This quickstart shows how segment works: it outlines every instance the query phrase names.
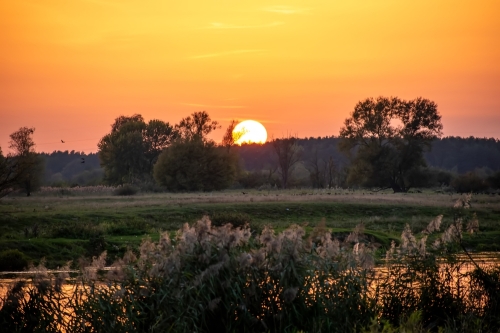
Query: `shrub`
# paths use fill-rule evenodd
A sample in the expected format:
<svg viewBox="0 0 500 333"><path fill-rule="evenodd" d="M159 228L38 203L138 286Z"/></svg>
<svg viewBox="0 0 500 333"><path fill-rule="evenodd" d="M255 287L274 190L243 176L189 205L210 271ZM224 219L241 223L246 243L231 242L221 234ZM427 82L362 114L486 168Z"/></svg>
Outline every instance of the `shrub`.
<svg viewBox="0 0 500 333"><path fill-rule="evenodd" d="M225 148L216 146L214 142L196 139L184 141L177 141L161 153L154 167L154 179L161 185L172 191L208 191L221 190L230 187L234 180L238 171L238 157L233 151L229 151Z"/></svg>
<svg viewBox="0 0 500 333"><path fill-rule="evenodd" d="M452 181L451 185L457 192L462 193L474 192L475 193L484 191L488 189L488 185L483 178L479 177L474 173L470 172L466 174L458 176Z"/></svg>
<svg viewBox="0 0 500 333"><path fill-rule="evenodd" d="M100 225L96 225L91 223L83 222L68 222L54 225L47 231L51 238L58 238L81 239L86 239L98 237L104 235L104 230Z"/></svg>
<svg viewBox="0 0 500 333"><path fill-rule="evenodd" d="M27 268L29 259L25 254L15 248L14 250L7 250L0 252L0 271L21 271Z"/></svg>
<svg viewBox="0 0 500 333"><path fill-rule="evenodd" d="M113 192L114 195L125 196L134 195L138 193L139 189L139 188L131 184L124 184L124 185L117 187Z"/></svg>
<svg viewBox="0 0 500 333"><path fill-rule="evenodd" d="M250 216L248 214L233 212L218 212L210 214L210 219L213 226L221 226L225 225L229 223L234 227L242 227L246 225L244 224L249 224L251 220Z"/></svg>
<svg viewBox="0 0 500 333"><path fill-rule="evenodd" d="M240 174L237 180L241 185L244 188L258 188L262 186L268 182L268 176L259 171L256 172L245 172Z"/></svg>
<svg viewBox="0 0 500 333"><path fill-rule="evenodd" d="M497 172L489 177L488 178L487 180L489 185L492 189L500 189L500 171Z"/></svg>

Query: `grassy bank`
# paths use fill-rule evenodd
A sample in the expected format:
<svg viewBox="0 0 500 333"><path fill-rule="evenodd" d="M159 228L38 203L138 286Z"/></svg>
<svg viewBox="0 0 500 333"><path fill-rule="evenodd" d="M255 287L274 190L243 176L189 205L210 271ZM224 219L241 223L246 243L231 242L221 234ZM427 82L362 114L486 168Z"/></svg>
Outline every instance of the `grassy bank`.
<svg viewBox="0 0 500 333"><path fill-rule="evenodd" d="M157 240L161 231L175 231L187 222L192 223L207 214L216 223L249 224L254 231L259 232L266 225L272 225L277 231L282 230L292 224L303 225L307 232L322 222L340 238L360 223L364 225L366 233L383 249L388 247L391 240L398 239L401 231L407 222L413 230L421 230L435 217L442 213L444 226L453 221L453 204L460 197L456 194L416 193L409 194L375 193L364 191L333 191L291 190L287 191L256 191L244 194L238 191L211 193L168 194L141 194L129 197L113 196L108 193L97 195L91 192L74 191L38 193L31 197L7 197L0 200L0 252L11 249L19 249L36 263L44 256L50 268L61 266L68 260L75 260L82 256L91 257L106 249L111 257L122 254L129 248L137 248L143 238L147 236ZM471 212L475 212L480 222L480 232L473 237L465 236L465 243L469 248L484 251L500 251L500 196L473 196Z"/></svg>

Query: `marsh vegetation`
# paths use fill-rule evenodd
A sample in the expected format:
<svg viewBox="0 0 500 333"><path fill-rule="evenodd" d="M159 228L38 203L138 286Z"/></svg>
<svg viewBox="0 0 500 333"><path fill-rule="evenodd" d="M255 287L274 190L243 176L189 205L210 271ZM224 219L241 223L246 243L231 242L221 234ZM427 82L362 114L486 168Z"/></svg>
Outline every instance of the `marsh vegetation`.
<svg viewBox="0 0 500 333"><path fill-rule="evenodd" d="M359 192L327 193L278 192L274 193L230 194L189 194L141 196L127 198L105 195L99 196L43 197L45 224L40 230L37 238L27 240L11 230L11 239L2 239L2 245L11 241L28 242L39 239L40 243L55 241L82 242L82 254L89 258L66 264L66 268L76 268L79 273L70 277L66 273L48 274L44 261L31 260L32 280L13 283L1 302L1 321L13 331L123 332L168 331L237 332L329 331L334 332L397 332L409 327L415 332L444 330L448 332L495 331L500 327L497 314L500 295L500 274L498 266L484 265L479 261L456 253L469 253L469 245L486 233L482 228L496 230L494 202L485 198L455 197L440 195L379 195L360 201L370 195ZM22 208L12 201L0 207L19 210L16 221L22 223L34 201ZM66 226L56 221L63 217L69 222ZM50 239L56 235L75 239ZM235 226L227 224L233 218ZM69 216L78 212L77 219Z"/></svg>

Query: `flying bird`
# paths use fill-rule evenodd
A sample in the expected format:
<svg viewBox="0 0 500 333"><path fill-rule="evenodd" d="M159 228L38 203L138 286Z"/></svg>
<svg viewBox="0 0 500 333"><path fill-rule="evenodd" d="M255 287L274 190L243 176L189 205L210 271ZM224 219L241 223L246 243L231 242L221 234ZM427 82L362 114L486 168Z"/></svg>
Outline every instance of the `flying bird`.
<svg viewBox="0 0 500 333"><path fill-rule="evenodd" d="M64 143L66 142L61 139L61 142Z"/></svg>

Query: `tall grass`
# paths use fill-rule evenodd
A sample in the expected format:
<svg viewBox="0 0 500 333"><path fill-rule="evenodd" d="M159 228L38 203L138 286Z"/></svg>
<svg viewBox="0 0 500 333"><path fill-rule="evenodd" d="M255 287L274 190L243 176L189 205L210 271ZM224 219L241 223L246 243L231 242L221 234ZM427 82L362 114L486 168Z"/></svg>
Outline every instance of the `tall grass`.
<svg viewBox="0 0 500 333"><path fill-rule="evenodd" d="M437 217L418 235L406 227L398 244L394 243L388 251L384 267L374 268L375 246L362 237L363 227L359 226L343 240L334 239L331 232L322 224L307 235L302 227L294 225L278 234L267 225L259 235L252 236L248 226L234 227L229 224L213 227L209 217L204 217L192 225L185 224L173 237L164 232L157 243L145 239L138 252L129 251L104 271L106 252L94 258L91 264L82 268L70 292L64 290L68 276L49 277L43 267L31 268L34 275L33 284L16 283L0 302L0 325L8 331L127 332L386 332L467 331L495 331L499 330L500 270L496 267L484 268L469 259L472 269L464 269L465 262L451 253L456 247L460 248L462 230L475 230L477 224L465 205L456 208L455 221L441 232L442 217Z"/></svg>

